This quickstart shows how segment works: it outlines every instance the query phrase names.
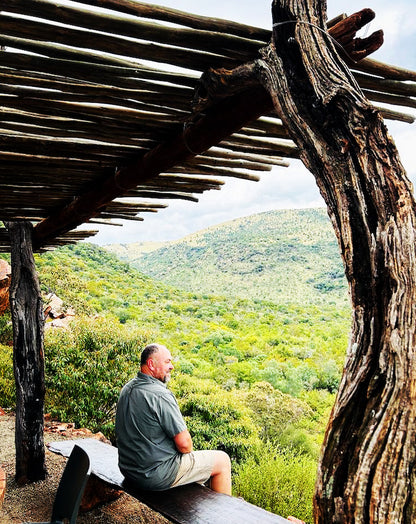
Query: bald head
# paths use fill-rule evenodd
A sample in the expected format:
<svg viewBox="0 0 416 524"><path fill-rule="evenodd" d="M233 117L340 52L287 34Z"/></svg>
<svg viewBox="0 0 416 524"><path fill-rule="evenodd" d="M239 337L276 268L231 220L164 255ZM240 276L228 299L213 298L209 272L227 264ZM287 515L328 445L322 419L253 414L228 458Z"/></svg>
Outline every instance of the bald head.
<svg viewBox="0 0 416 524"><path fill-rule="evenodd" d="M172 358L169 350L164 345L153 343L145 347L141 355L141 372L156 378L166 384L170 378L170 374L173 369Z"/></svg>
<svg viewBox="0 0 416 524"><path fill-rule="evenodd" d="M156 343L152 343L152 344L147 345L143 350L141 354L141 363L140 361L141 366L146 365L148 360L153 354L158 352L161 348L165 348L165 346Z"/></svg>

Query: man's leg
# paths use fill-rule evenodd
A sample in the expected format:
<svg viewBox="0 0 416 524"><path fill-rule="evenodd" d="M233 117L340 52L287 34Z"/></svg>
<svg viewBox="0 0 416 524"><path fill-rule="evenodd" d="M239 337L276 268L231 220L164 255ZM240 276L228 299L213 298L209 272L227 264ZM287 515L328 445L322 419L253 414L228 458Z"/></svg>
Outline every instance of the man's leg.
<svg viewBox="0 0 416 524"><path fill-rule="evenodd" d="M229 456L225 452L216 450L201 450L182 455L178 472L175 480L170 488L195 482L200 483L209 483L209 487L213 490L224 494L231 495L231 464Z"/></svg>
<svg viewBox="0 0 416 524"><path fill-rule="evenodd" d="M228 454L222 451L212 451L215 455L214 467L211 474L210 485L211 489L217 492L226 494L231 496L231 462Z"/></svg>

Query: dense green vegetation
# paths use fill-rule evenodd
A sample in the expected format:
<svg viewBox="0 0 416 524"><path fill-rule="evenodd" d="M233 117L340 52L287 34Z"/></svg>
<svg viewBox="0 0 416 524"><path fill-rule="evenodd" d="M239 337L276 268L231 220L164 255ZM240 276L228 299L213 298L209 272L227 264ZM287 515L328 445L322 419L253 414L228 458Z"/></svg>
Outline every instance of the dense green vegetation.
<svg viewBox="0 0 416 524"><path fill-rule="evenodd" d="M179 288L200 293L221 294L225 296L269 300L275 302L302 302L307 298L307 303L326 304L331 303L341 307L347 304L347 291L343 268L338 246L332 226L325 209L307 209L303 210L281 210L262 213L239 219L207 229L174 242L156 243L149 242L106 246L106 249L132 264L145 274Z"/></svg>
<svg viewBox="0 0 416 524"><path fill-rule="evenodd" d="M46 408L54 417L96 430L114 439L114 408L120 387L138 371L140 349L150 341L165 343L176 357L175 370L170 386L177 396L197 449L216 448L226 450L233 459L233 491L247 500L284 516L291 514L312 523L311 498L318 454L325 426L338 384L347 344L350 314L347 305L335 307L334 303L309 303L305 295L302 301L281 303L262 300L185 291L151 279L104 250L90 244L79 244L36 256L43 293L53 291L78 313L69 330L47 329L45 339L46 380L47 384ZM13 408L14 398L10 328L7 317L0 318L0 406Z"/></svg>

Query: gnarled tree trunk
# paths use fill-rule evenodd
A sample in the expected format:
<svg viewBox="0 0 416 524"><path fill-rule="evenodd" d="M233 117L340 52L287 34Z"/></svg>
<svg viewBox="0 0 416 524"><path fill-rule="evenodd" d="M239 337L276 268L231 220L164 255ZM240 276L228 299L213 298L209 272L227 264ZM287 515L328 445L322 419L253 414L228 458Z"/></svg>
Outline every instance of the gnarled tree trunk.
<svg viewBox="0 0 416 524"><path fill-rule="evenodd" d="M35 267L32 250L32 225L28 222L18 221L5 223L10 235L12 276L10 291L10 300L13 328L13 359L16 390L16 421L15 426L16 466L16 479L18 483L24 483L44 479L46 474L43 430L44 400L45 392L44 371L43 336L43 309L38 278Z"/></svg>
<svg viewBox="0 0 416 524"><path fill-rule="evenodd" d="M352 331L343 376L327 430L321 458L314 501L315 523L415 523L415 434L416 380L415 337L416 321L415 204L410 183L399 160L398 154L379 114L365 98L348 69L340 59L325 29L324 2L317 0L281 0L273 2L273 40L258 64L263 84L271 94L276 108L301 152L302 161L314 175L325 202L338 239L350 290L353 310Z"/></svg>

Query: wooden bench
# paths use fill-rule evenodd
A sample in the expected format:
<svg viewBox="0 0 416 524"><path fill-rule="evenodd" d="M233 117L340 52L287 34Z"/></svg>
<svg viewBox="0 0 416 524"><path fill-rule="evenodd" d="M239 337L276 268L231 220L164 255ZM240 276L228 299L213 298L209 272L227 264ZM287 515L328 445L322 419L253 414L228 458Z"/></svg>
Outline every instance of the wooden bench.
<svg viewBox="0 0 416 524"><path fill-rule="evenodd" d="M118 455L117 448L92 438L53 442L48 445L49 450L67 457L69 456L75 444L83 448L89 455L91 467L91 473L115 489L121 489L165 517L173 523L184 524L286 524L290 522L286 519L262 509L241 499L215 492L204 486L195 483L163 491L146 491L140 490L126 483L124 478L118 467Z"/></svg>

